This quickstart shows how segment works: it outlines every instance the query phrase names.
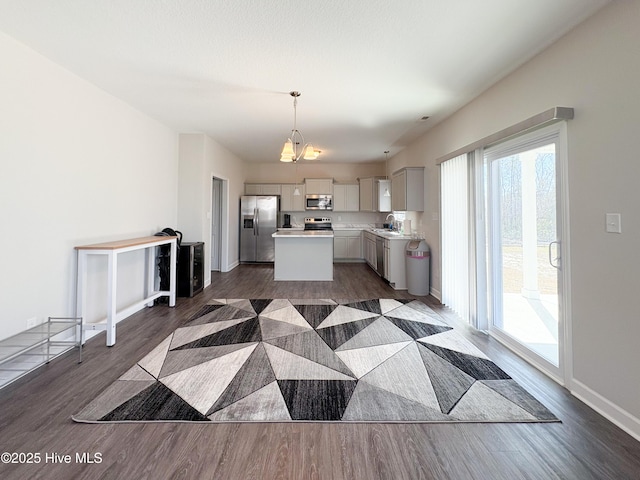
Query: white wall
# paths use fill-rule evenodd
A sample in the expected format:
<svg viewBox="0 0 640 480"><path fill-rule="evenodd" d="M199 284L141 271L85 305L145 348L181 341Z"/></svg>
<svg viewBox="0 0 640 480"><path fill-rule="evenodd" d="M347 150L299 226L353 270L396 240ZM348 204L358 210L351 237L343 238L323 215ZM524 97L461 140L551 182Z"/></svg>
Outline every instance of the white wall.
<svg viewBox="0 0 640 480"><path fill-rule="evenodd" d="M239 200L244 191L245 173L245 163L208 136L201 134L181 134L179 138L179 164L178 228L183 234L183 241L205 241L205 285L210 284L211 232L212 183L212 177L221 178L226 183L227 217L226 240L227 250L223 252L222 265L223 271L227 271L236 265L239 257Z"/></svg>
<svg viewBox="0 0 640 480"><path fill-rule="evenodd" d="M554 106L575 107L575 119L568 122L572 306L574 380L572 387L574 391L640 437L640 361L640 318L636 297L640 285L639 276L640 218L638 214L640 169L637 140L640 123L640 54L640 2L613 2L598 13L431 131L392 160L393 170L403 165L426 165L426 211L416 218L424 223L433 252L433 281L439 290L441 284L440 263L439 221L434 221L431 215L439 213L439 171L435 164L437 158ZM605 234L605 212L622 213L623 234Z"/></svg>
<svg viewBox="0 0 640 480"><path fill-rule="evenodd" d="M3 231L0 237L0 339L25 329L27 320L35 317L40 323L48 316L69 316L75 312L75 245L149 235L177 221L177 134L0 32L0 181L0 221ZM141 257L131 254L122 260L120 306L142 298ZM96 320L106 314L104 263L92 262L89 273L93 287L88 293L91 303L87 320Z"/></svg>

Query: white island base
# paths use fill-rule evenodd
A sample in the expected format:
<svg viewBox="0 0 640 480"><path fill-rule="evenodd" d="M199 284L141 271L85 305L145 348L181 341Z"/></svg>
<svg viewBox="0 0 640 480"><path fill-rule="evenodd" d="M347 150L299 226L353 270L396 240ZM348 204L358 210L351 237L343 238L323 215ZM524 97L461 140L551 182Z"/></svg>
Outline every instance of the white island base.
<svg viewBox="0 0 640 480"><path fill-rule="evenodd" d="M278 231L272 235L275 243L274 280L279 281L333 281L333 231Z"/></svg>

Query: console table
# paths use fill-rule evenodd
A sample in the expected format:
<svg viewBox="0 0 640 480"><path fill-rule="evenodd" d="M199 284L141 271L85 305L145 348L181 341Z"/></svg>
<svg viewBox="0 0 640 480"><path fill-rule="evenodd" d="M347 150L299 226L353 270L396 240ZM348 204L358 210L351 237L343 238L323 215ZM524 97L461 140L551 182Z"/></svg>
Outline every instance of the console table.
<svg viewBox="0 0 640 480"><path fill-rule="evenodd" d="M85 330L106 330L106 346L113 346L116 341L116 323L139 309L142 305L152 306L155 299L164 296L169 297L169 307L175 306L176 300L176 263L173 259L177 259L177 237L171 236L149 236L139 238L81 246L76 246L77 256L77 281L76 304L76 317L83 317L86 300L87 274L87 256L92 255L103 255L107 257L108 265L107 296L107 313L106 322L92 323L84 323L81 339L82 344ZM118 312L116 299L118 254L142 249L146 249L146 260L147 276L144 299ZM170 275L170 291L155 291L155 285L156 271L155 248L163 245L170 245L171 250Z"/></svg>

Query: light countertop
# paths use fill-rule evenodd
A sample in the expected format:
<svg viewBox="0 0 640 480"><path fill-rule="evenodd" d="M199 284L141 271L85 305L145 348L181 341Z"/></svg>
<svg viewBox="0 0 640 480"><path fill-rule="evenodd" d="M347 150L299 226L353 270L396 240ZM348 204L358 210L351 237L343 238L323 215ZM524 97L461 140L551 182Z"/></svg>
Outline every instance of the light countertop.
<svg viewBox="0 0 640 480"><path fill-rule="evenodd" d="M368 232L383 238L393 240L409 240L416 239L411 235L407 235L385 229L377 228L372 228L371 226L361 225L355 225L333 224L333 230L337 232L344 231L355 231ZM291 228L278 228L277 234L284 234L277 236L299 237L322 234L322 236L334 236L332 232L320 231L305 231L303 227L295 226ZM276 237L276 233L271 236Z"/></svg>
<svg viewBox="0 0 640 480"><path fill-rule="evenodd" d="M275 238L315 238L321 237L332 238L335 236L334 235L333 231L322 231L318 230L314 231L296 230L279 230L271 235Z"/></svg>
<svg viewBox="0 0 640 480"><path fill-rule="evenodd" d="M392 240L410 240L415 239L413 236L409 235L402 234L383 229L367 229L362 231L371 233L377 236Z"/></svg>

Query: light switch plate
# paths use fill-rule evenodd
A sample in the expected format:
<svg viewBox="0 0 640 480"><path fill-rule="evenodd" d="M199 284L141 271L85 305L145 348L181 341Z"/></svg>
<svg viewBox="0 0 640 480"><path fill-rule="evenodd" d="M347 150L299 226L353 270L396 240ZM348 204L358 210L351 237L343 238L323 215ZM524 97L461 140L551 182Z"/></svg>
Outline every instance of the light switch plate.
<svg viewBox="0 0 640 480"><path fill-rule="evenodd" d="M617 213L606 213L606 233L621 233L621 214Z"/></svg>

